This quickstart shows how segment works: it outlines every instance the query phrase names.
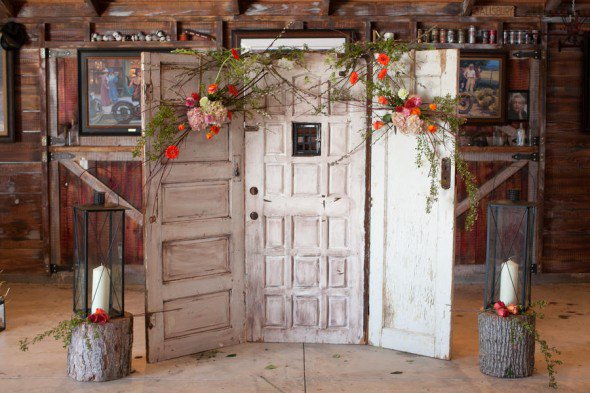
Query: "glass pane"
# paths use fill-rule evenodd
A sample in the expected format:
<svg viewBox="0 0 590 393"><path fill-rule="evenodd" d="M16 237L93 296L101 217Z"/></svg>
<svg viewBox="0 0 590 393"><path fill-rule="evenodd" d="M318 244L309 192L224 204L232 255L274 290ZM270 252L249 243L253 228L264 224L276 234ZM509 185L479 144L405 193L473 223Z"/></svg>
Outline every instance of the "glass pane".
<svg viewBox="0 0 590 393"><path fill-rule="evenodd" d="M321 123L293 123L293 156L317 156L321 155L320 141L321 141Z"/></svg>

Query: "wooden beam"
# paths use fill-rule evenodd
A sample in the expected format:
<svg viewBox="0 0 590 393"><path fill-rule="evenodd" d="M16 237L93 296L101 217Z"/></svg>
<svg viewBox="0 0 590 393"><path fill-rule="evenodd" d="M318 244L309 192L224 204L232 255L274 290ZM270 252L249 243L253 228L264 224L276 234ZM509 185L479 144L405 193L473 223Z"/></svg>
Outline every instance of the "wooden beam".
<svg viewBox="0 0 590 393"><path fill-rule="evenodd" d="M486 196L516 173L527 165L529 161L523 160L515 162L501 171L481 186L478 189L476 196L476 201L479 201ZM457 204L455 210L455 217L458 217L469 209L470 202L468 197Z"/></svg>
<svg viewBox="0 0 590 393"><path fill-rule="evenodd" d="M98 0L84 0L85 4L94 12L96 16L100 16L102 12L102 10Z"/></svg>
<svg viewBox="0 0 590 393"><path fill-rule="evenodd" d="M250 1L246 0L231 0L230 5L231 9L231 13L235 16L241 15L245 13L250 4Z"/></svg>
<svg viewBox="0 0 590 393"><path fill-rule="evenodd" d="M475 3L475 0L463 0L462 8L462 12L461 15L464 16L469 16L472 14L472 10Z"/></svg>
<svg viewBox="0 0 590 393"><path fill-rule="evenodd" d="M548 0L546 1L545 10L546 12L550 12L555 10L561 5L562 1L563 0Z"/></svg>
<svg viewBox="0 0 590 393"><path fill-rule="evenodd" d="M77 163L70 160L60 160L59 162L90 187L96 191L105 193L105 200L110 203L117 204L126 208L127 208L126 213L128 216L139 224L143 226L143 214L126 200L122 197Z"/></svg>
<svg viewBox="0 0 590 393"><path fill-rule="evenodd" d="M321 0L320 3L320 15L323 16L329 16L330 14L330 0Z"/></svg>
<svg viewBox="0 0 590 393"><path fill-rule="evenodd" d="M12 1L10 0L0 0L0 11L7 15L6 16L10 17L14 17L16 16L15 7Z"/></svg>

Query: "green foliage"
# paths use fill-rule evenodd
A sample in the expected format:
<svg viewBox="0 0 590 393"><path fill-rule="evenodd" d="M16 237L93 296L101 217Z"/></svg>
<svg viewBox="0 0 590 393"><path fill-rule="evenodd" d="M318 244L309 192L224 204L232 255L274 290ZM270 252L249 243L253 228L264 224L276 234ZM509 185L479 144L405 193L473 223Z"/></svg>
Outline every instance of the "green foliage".
<svg viewBox="0 0 590 393"><path fill-rule="evenodd" d="M26 338L19 340L19 344L21 351L28 351L29 346L41 341L48 337L52 337L54 340L62 342L65 349L70 345L73 331L78 327L86 323L92 324L88 322L88 320L80 314L76 314L70 319L59 322L57 326L33 337L32 339ZM86 337L86 344L90 350L90 341L88 337ZM95 338L99 335L98 330L94 329Z"/></svg>
<svg viewBox="0 0 590 393"><path fill-rule="evenodd" d="M157 109L137 143L132 153L133 157L141 157L145 147L146 160L151 161L156 161L161 158L162 154L169 145L173 144L176 138L178 130L179 117L170 103L162 103Z"/></svg>

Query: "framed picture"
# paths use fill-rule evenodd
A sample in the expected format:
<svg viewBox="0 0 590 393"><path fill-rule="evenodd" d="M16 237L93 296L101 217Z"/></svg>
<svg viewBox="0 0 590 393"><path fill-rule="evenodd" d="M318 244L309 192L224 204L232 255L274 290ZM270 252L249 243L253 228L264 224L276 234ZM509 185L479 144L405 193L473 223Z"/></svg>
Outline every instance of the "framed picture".
<svg viewBox="0 0 590 393"><path fill-rule="evenodd" d="M283 47L302 49L306 47L312 50L330 50L352 41L354 37L354 31L349 29L337 30L305 29L307 30L234 30L232 33L232 47L239 48L255 51L261 51L269 49L276 49Z"/></svg>
<svg viewBox="0 0 590 393"><path fill-rule="evenodd" d="M528 121L529 117L529 91L523 90L511 90L508 92L507 121Z"/></svg>
<svg viewBox="0 0 590 393"><path fill-rule="evenodd" d="M0 142L15 142L14 109L14 51L7 51L0 47L0 104Z"/></svg>
<svg viewBox="0 0 590 393"><path fill-rule="evenodd" d="M141 109L140 105L141 87L141 68L140 51L79 51L78 58L79 75L80 117L80 136L99 135L141 135Z"/></svg>
<svg viewBox="0 0 590 393"><path fill-rule="evenodd" d="M506 108L505 104L506 96L505 78L506 74L506 54L502 52L461 52L460 56L458 81L459 87L459 114L467 119L468 124L497 124L506 122Z"/></svg>

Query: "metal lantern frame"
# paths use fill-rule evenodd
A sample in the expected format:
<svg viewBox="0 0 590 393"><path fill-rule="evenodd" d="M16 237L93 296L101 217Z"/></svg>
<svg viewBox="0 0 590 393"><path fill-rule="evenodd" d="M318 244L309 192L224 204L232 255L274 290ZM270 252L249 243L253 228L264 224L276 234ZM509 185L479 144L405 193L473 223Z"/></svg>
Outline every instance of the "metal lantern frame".
<svg viewBox="0 0 590 393"><path fill-rule="evenodd" d="M6 328L6 305L5 300L3 296L0 296L0 332L5 330Z"/></svg>
<svg viewBox="0 0 590 393"><path fill-rule="evenodd" d="M503 244L498 226L503 224L497 220L501 219L500 214L507 214L501 209L514 209L523 211L516 231L523 237L521 247L518 251L521 260L514 261L518 264L519 270L518 284L520 290L516 293L519 304L526 310L531 304L531 274L536 271L536 264L533 260L533 252L535 229L536 204L532 202L502 200L489 203L488 210L485 277L484 302L484 309L491 307L493 303L499 300L501 267L503 263L515 255L514 243L518 241L518 235L510 240L510 244Z"/></svg>
<svg viewBox="0 0 590 393"><path fill-rule="evenodd" d="M105 266L111 270L108 274L109 284L109 309L105 311L112 317L122 317L124 313L124 289L125 243L124 239L125 227L125 213L127 209L120 206L88 205L78 205L73 207L74 241L74 274L73 297L73 312L86 316L90 315L93 300L88 295L92 288L92 278L89 274L89 243L90 239L89 234L90 216L94 214L98 215L102 213L108 214L108 236L108 251L104 258L98 266ZM120 269L116 284L113 279L115 263L113 254L120 251L114 243L118 235L121 243L120 254L116 263ZM116 213L121 217L118 223L114 222L113 218ZM114 309L114 297L118 301L120 308ZM83 225L83 234L78 233L80 225ZM84 222L79 223L79 214ZM78 294L84 290L83 297ZM120 286L118 292L114 286Z"/></svg>

